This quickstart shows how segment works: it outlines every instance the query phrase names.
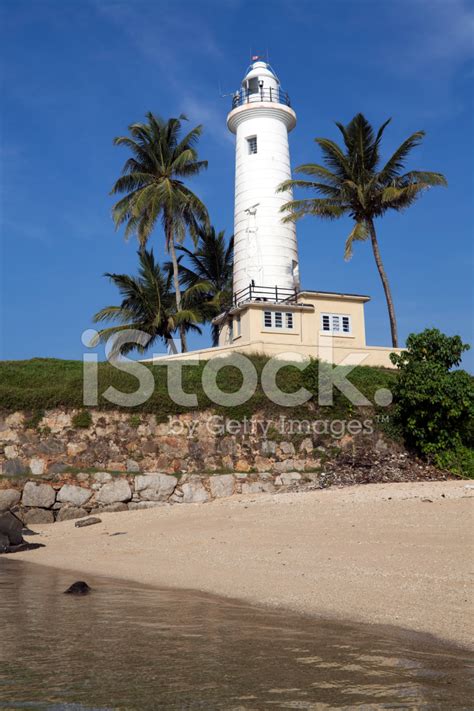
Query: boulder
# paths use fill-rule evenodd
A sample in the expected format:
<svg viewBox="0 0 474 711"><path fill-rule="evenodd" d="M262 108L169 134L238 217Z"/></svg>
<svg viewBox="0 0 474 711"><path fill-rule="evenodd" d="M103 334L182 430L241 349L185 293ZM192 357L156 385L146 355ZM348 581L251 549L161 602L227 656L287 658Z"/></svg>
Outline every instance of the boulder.
<svg viewBox="0 0 474 711"><path fill-rule="evenodd" d="M217 498L226 497L231 496L234 492L235 477L229 473L224 475L217 475L209 477L209 484L212 497Z"/></svg>
<svg viewBox="0 0 474 711"><path fill-rule="evenodd" d="M33 457L29 462L29 467L32 474L36 476L40 476L44 474L46 468L46 464L44 460L38 457Z"/></svg>
<svg viewBox="0 0 474 711"><path fill-rule="evenodd" d="M248 483L242 483L242 494L249 494L262 493L264 492L269 493L273 493L275 490L275 485L271 482L252 482Z"/></svg>
<svg viewBox="0 0 474 711"><path fill-rule="evenodd" d="M77 581L71 585L68 589L64 591L66 595L67 594L81 595L88 594L91 590L90 586L86 582L82 581Z"/></svg>
<svg viewBox="0 0 474 711"><path fill-rule="evenodd" d="M89 517L76 521L75 526L77 528L87 527L92 525L97 524L102 522L100 518L98 517Z"/></svg>
<svg viewBox="0 0 474 711"><path fill-rule="evenodd" d="M15 546L23 543L22 531L23 529L23 522L11 512L5 512L0 514L0 536L7 538L10 546Z"/></svg>
<svg viewBox="0 0 474 711"><path fill-rule="evenodd" d="M4 511L8 510L14 507L19 501L21 497L20 491L13 489L4 489L0 491L0 513Z"/></svg>
<svg viewBox="0 0 474 711"><path fill-rule="evenodd" d="M280 462L276 462L273 467L276 472L289 472L293 471L297 468L303 470L305 465L303 460L299 461L291 458Z"/></svg>
<svg viewBox="0 0 474 711"><path fill-rule="evenodd" d="M4 447L4 454L5 458L9 460L17 458L19 453L18 448L16 445L8 445Z"/></svg>
<svg viewBox="0 0 474 711"><path fill-rule="evenodd" d="M189 481L183 484L181 488L183 492L183 499L182 499L184 503L202 503L208 501L210 497L208 493L201 482L202 481L196 480L198 481Z"/></svg>
<svg viewBox="0 0 474 711"><path fill-rule="evenodd" d="M132 497L132 492L128 481L124 479L117 479L117 480L103 485L98 492L96 496L96 500L97 502L105 505L119 502L129 501Z"/></svg>
<svg viewBox="0 0 474 711"><path fill-rule="evenodd" d="M77 474L76 474L75 478L78 482L87 483L89 482L89 474L87 473L81 472Z"/></svg>
<svg viewBox="0 0 474 711"><path fill-rule="evenodd" d="M285 455L294 455L295 451L295 448L292 442L282 441L279 445L281 453Z"/></svg>
<svg viewBox="0 0 474 711"><path fill-rule="evenodd" d="M14 458L7 461L3 463L3 473L10 476L20 475L27 472L28 468L25 462L18 458Z"/></svg>
<svg viewBox="0 0 474 711"><path fill-rule="evenodd" d="M56 498L58 502L67 503L80 507L90 499L93 493L90 489L74 485L66 484L61 487Z"/></svg>
<svg viewBox="0 0 474 711"><path fill-rule="evenodd" d="M299 482L302 478L301 474L297 472L283 472L279 478L283 486L290 486L295 484Z"/></svg>
<svg viewBox="0 0 474 711"><path fill-rule="evenodd" d="M164 501L168 499L176 487L178 481L177 477L160 473L152 473L148 474L135 476L135 491L140 493L140 499L151 501Z"/></svg>
<svg viewBox="0 0 474 711"><path fill-rule="evenodd" d="M131 459L127 459L126 464L126 468L127 472L135 473L140 471L140 465L135 460Z"/></svg>
<svg viewBox="0 0 474 711"><path fill-rule="evenodd" d="M62 521L71 520L75 519L82 518L88 515L88 512L84 509L80 507L74 506L63 506L58 513L56 520L58 522Z"/></svg>
<svg viewBox="0 0 474 711"><path fill-rule="evenodd" d="M54 516L53 511L41 508L28 508L24 513L23 518L25 523L29 524L33 524L54 523Z"/></svg>
<svg viewBox="0 0 474 711"><path fill-rule="evenodd" d="M256 455L254 464L256 469L259 473L266 472L273 467L273 461L269 458Z"/></svg>
<svg viewBox="0 0 474 711"><path fill-rule="evenodd" d="M110 473L106 472L98 472L94 474L93 473L93 478L96 483L100 484L104 484L109 482L112 481L112 476Z"/></svg>
<svg viewBox="0 0 474 711"><path fill-rule="evenodd" d="M37 484L33 482L27 482L23 488L22 503L25 506L47 508L51 507L55 501L55 492L52 486L43 483Z"/></svg>
<svg viewBox="0 0 474 711"><path fill-rule="evenodd" d="M313 450L313 443L312 438L308 437L302 440L299 448L300 452L308 453L308 454L312 452Z"/></svg>

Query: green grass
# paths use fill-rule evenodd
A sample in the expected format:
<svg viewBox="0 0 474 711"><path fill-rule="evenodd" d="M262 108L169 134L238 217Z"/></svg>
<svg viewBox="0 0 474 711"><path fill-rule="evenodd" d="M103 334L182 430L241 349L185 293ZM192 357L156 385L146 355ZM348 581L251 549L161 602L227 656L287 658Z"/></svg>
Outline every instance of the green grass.
<svg viewBox="0 0 474 711"><path fill-rule="evenodd" d="M169 415L211 408L215 412L240 421L244 416L250 417L257 412L265 416L275 418L281 414L295 418L314 418L359 417L366 412L374 413L380 409L375 405L371 408L356 408L335 388L334 406L321 408L313 401L309 404L288 408L276 405L268 399L259 384L255 393L247 403L233 407L218 406L213 404L202 389L201 376L205 364L183 368L183 390L188 393L196 393L198 400L197 408L179 406L169 396L167 390L167 365L147 366L153 375L155 386L154 392L147 402L133 408L121 408L105 399L103 394L110 385L123 392L135 392L138 383L135 377L105 362L98 365L98 388L99 396L98 409L123 409L131 414L131 426L138 426L140 413L155 413L158 422L166 421ZM37 426L45 410L59 407L80 409L84 427L89 420L83 404L83 366L81 361L37 358L27 361L3 361L0 365L0 401L2 410L9 412L21 410L28 412L31 427ZM390 388L397 376L396 372L385 369L359 366L352 371L349 379L372 403L375 391L379 388ZM304 386L315 394L317 390L317 362L313 361L303 372L291 365L284 366L278 374L277 382L282 391L293 392ZM226 366L220 371L217 381L222 390L231 393L239 390L242 380L241 372L230 366ZM267 359L260 356L255 356L251 359L260 376ZM382 408L385 415L391 408Z"/></svg>

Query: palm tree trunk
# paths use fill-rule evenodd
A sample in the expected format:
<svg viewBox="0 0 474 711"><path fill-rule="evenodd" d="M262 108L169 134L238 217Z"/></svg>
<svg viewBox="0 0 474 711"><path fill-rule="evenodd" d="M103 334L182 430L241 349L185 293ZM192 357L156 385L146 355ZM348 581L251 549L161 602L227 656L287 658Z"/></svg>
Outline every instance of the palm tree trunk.
<svg viewBox="0 0 474 711"><path fill-rule="evenodd" d="M375 260L382 283L385 294L389 316L392 341L392 347L398 347L398 340L397 325L394 306L390 288L381 257L378 244L375 228L372 220L368 220L368 224L372 247Z"/></svg>
<svg viewBox="0 0 474 711"><path fill-rule="evenodd" d="M173 279L175 291L176 304L176 308L178 312L181 310L181 293L179 279L178 260L177 260L174 242L174 237L171 226L168 226L166 231L167 233L167 237L168 247L172 262L173 268ZM185 327L180 324L179 329L181 344L182 353L187 351L187 343Z"/></svg>

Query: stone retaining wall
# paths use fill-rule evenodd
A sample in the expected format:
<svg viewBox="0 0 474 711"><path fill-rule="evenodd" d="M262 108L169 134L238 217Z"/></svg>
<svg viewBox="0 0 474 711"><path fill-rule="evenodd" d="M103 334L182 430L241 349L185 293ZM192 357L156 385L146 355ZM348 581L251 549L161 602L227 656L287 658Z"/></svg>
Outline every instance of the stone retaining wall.
<svg viewBox="0 0 474 711"><path fill-rule="evenodd" d="M162 473L148 473L141 475L112 475L106 471L92 474L83 473L75 475L69 482L59 481L26 481L22 487L0 489L0 511L12 510L27 524L69 520L99 513L132 510L181 503L205 503L213 499L240 494L280 491L299 488L304 489L317 485L318 475L303 475L297 472L274 475L265 472L250 479L244 474L204 475L186 475L179 477Z"/></svg>
<svg viewBox="0 0 474 711"><path fill-rule="evenodd" d="M443 473L411 456L400 444L389 439L373 427L367 427L361 432L354 427L337 437L312 431L288 434L260 420L257 416L246 422L233 421L223 434L217 425L222 421L207 411L178 417L170 423L157 423L154 415L140 415L109 411L90 411L91 421L86 427L74 426L76 413L56 409L34 419L26 413L13 413L0 418L0 511L12 508L27 523L72 519L98 512L127 510L171 504L205 502L216 498L238 494L300 490L345 484L446 478Z"/></svg>

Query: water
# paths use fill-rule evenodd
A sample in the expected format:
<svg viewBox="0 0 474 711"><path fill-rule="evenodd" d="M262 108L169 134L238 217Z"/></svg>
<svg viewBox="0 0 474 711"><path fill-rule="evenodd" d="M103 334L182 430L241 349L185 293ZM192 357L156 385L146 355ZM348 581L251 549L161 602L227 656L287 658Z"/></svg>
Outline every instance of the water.
<svg viewBox="0 0 474 711"><path fill-rule="evenodd" d="M468 670L468 652L427 637L386 628L335 623L264 609L199 593L152 589L116 580L85 578L94 589L89 596L79 597L61 594L78 576L0 557L0 709L143 709L224 709L232 711L254 711L264 709L472 709Z"/></svg>

